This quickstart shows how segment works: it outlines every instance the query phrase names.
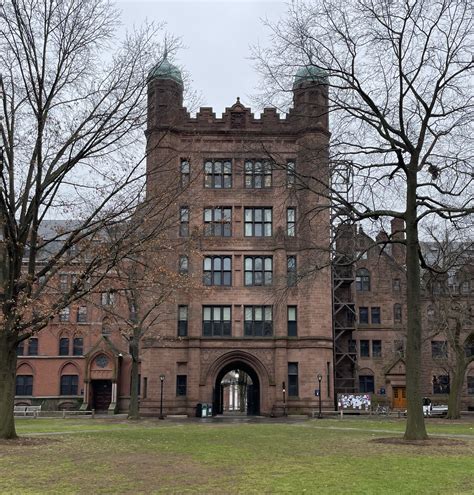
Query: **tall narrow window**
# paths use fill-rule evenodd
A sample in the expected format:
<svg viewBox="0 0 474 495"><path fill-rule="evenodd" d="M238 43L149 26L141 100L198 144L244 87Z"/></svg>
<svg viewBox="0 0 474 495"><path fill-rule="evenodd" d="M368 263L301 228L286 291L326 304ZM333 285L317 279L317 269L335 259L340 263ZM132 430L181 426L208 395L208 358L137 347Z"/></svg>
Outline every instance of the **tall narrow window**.
<svg viewBox="0 0 474 495"><path fill-rule="evenodd" d="M395 278L392 283L393 285L393 291L398 292L400 292L401 288L401 282L400 278Z"/></svg>
<svg viewBox="0 0 474 495"><path fill-rule="evenodd" d="M273 335L273 327L272 306L245 306L244 311L245 315L244 330L244 335L248 337L269 337Z"/></svg>
<svg viewBox="0 0 474 495"><path fill-rule="evenodd" d="M69 290L69 275L66 273L61 273L59 276L59 280L60 290L63 292L65 292Z"/></svg>
<svg viewBox="0 0 474 495"><path fill-rule="evenodd" d="M467 378L467 393L470 395L474 395L474 375L468 375Z"/></svg>
<svg viewBox="0 0 474 495"><path fill-rule="evenodd" d="M370 357L369 340L360 340L360 357Z"/></svg>
<svg viewBox="0 0 474 495"><path fill-rule="evenodd" d="M179 337L183 337L187 336L188 330L188 306L186 305L181 305L179 306L178 307L178 335Z"/></svg>
<svg viewBox="0 0 474 495"><path fill-rule="evenodd" d="M177 375L176 386L176 395L179 396L186 396L187 394L187 375Z"/></svg>
<svg viewBox="0 0 474 495"><path fill-rule="evenodd" d="M38 354L38 338L30 338L28 341L28 356L37 356Z"/></svg>
<svg viewBox="0 0 474 495"><path fill-rule="evenodd" d="M448 345L447 341L431 341L432 358L435 359L444 359L448 358Z"/></svg>
<svg viewBox="0 0 474 495"><path fill-rule="evenodd" d="M297 280L297 261L296 256L287 256L287 283L288 287L291 287L296 286Z"/></svg>
<svg viewBox="0 0 474 495"><path fill-rule="evenodd" d="M291 161L287 162L287 187L293 187L296 183L296 171L295 162Z"/></svg>
<svg viewBox="0 0 474 495"><path fill-rule="evenodd" d="M69 355L69 338L65 337L61 337L59 341L59 354L60 356Z"/></svg>
<svg viewBox="0 0 474 495"><path fill-rule="evenodd" d="M24 354L24 341L22 341L18 343L16 351L16 355L19 356L23 356Z"/></svg>
<svg viewBox="0 0 474 495"><path fill-rule="evenodd" d="M180 255L179 260L179 273L183 275L187 275L188 273L189 267L189 263L188 256L184 255Z"/></svg>
<svg viewBox="0 0 474 495"><path fill-rule="evenodd" d="M32 396L33 386L33 375L16 375L16 389L15 394L19 396Z"/></svg>
<svg viewBox="0 0 474 495"><path fill-rule="evenodd" d="M397 323L401 323L402 321L402 308L401 304L398 304L398 303L394 305L394 322Z"/></svg>
<svg viewBox="0 0 474 495"><path fill-rule="evenodd" d="M369 314L368 307L359 307L359 324L368 324L369 322Z"/></svg>
<svg viewBox="0 0 474 495"><path fill-rule="evenodd" d="M203 306L203 336L208 337L223 337L221 336L230 337L231 335L231 306Z"/></svg>
<svg viewBox="0 0 474 495"><path fill-rule="evenodd" d="M113 306L115 303L115 293L113 290L109 290L101 293L101 302L102 306Z"/></svg>
<svg viewBox="0 0 474 495"><path fill-rule="evenodd" d="M190 180L190 165L189 161L182 159L184 160L181 160L180 170L181 176L181 187L185 187L189 184Z"/></svg>
<svg viewBox="0 0 474 495"><path fill-rule="evenodd" d="M204 236L231 237L232 233L232 209L229 207L217 207L213 208L204 208Z"/></svg>
<svg viewBox="0 0 474 495"><path fill-rule="evenodd" d="M371 323L374 324L380 324L381 322L381 314L380 307L371 307Z"/></svg>
<svg viewBox="0 0 474 495"><path fill-rule="evenodd" d="M79 323L83 323L87 322L87 306L79 306L77 310L77 322Z"/></svg>
<svg viewBox="0 0 474 495"><path fill-rule="evenodd" d="M295 306L288 306L287 309L287 328L287 332L288 336L293 337L297 336L297 307Z"/></svg>
<svg viewBox="0 0 474 495"><path fill-rule="evenodd" d="M287 208L287 232L286 232L288 237L294 237L296 233L296 209L292 207L291 208Z"/></svg>
<svg viewBox="0 0 474 495"><path fill-rule="evenodd" d="M204 258L203 275L203 283L207 286L231 286L232 262L231 257L217 256L211 257L209 256Z"/></svg>
<svg viewBox="0 0 474 495"><path fill-rule="evenodd" d="M382 341L380 340L373 340L372 343L372 357L377 358L383 357L382 356Z"/></svg>
<svg viewBox="0 0 474 495"><path fill-rule="evenodd" d="M179 235L182 237L188 237L189 235L189 207L187 206L182 206L180 209L180 220Z"/></svg>
<svg viewBox="0 0 474 495"><path fill-rule="evenodd" d="M272 185L272 165L270 161L251 161L249 160L245 162L245 188L270 188Z"/></svg>
<svg viewBox="0 0 474 495"><path fill-rule="evenodd" d="M67 322L69 321L70 313L70 308L68 307L64 307L66 308L61 309L59 313L59 321L62 322Z"/></svg>
<svg viewBox="0 0 474 495"><path fill-rule="evenodd" d="M76 356L82 356L83 354L83 338L81 337L75 337L73 340L73 355Z"/></svg>
<svg viewBox="0 0 474 495"><path fill-rule="evenodd" d="M244 277L246 286L259 286L270 285L272 284L273 266L273 258L270 256L267 257L254 256L250 257L245 257L244 263L245 269L245 273Z"/></svg>
<svg viewBox="0 0 474 495"><path fill-rule="evenodd" d="M78 375L62 375L60 385L60 395L77 395L78 389Z"/></svg>
<svg viewBox="0 0 474 495"><path fill-rule="evenodd" d="M288 397L296 397L299 395L298 372L298 363L288 363Z"/></svg>
<svg viewBox="0 0 474 495"><path fill-rule="evenodd" d="M394 343L394 350L395 354L401 357L404 357L405 353L405 344L403 340L395 340Z"/></svg>
<svg viewBox="0 0 474 495"><path fill-rule="evenodd" d="M268 237L272 236L272 208L245 208L244 214L245 220L245 237Z"/></svg>
<svg viewBox="0 0 474 495"><path fill-rule="evenodd" d="M366 291L370 291L370 273L367 269L363 268L360 269L356 271L356 290L361 292Z"/></svg>
<svg viewBox="0 0 474 495"><path fill-rule="evenodd" d="M205 188L215 188L213 189L232 188L232 162L229 160L217 161L213 161L209 160L204 163L205 181Z"/></svg>

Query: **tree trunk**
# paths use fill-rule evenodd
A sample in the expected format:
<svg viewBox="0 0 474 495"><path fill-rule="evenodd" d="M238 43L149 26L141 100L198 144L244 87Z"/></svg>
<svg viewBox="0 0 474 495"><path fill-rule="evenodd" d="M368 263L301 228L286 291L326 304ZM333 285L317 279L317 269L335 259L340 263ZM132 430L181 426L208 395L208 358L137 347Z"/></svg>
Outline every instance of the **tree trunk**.
<svg viewBox="0 0 474 495"><path fill-rule="evenodd" d="M0 439L12 439L17 437L14 420L14 407L15 387L16 365L17 360L16 351L16 347L11 340L7 338L5 328L0 329Z"/></svg>
<svg viewBox="0 0 474 495"><path fill-rule="evenodd" d="M406 262L407 284L407 339L406 362L407 421L404 439L409 440L422 440L428 438L423 415L421 387L421 354L422 332L420 304L421 300L421 290L419 252L416 195L416 167L412 167L407 175L407 195L406 224Z"/></svg>
<svg viewBox="0 0 474 495"><path fill-rule="evenodd" d="M133 337L130 346L130 351L132 359L131 380L131 389L130 398L128 419L132 419L134 420L139 419L139 371L138 367L139 363L139 347L138 340Z"/></svg>
<svg viewBox="0 0 474 495"><path fill-rule="evenodd" d="M451 380L450 381L450 392L448 400L448 408L447 419L459 419L461 416L460 412L461 408L461 397L462 387L464 382L464 378L466 369L466 365L462 362L457 361L456 365L455 370ZM457 357L458 361L461 358Z"/></svg>

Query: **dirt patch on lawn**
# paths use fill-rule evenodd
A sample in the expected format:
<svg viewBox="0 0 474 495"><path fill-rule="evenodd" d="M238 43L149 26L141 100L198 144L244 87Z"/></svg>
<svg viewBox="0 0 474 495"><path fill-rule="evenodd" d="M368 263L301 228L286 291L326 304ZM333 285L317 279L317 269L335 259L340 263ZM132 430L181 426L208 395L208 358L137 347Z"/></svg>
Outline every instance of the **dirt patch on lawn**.
<svg viewBox="0 0 474 495"><path fill-rule="evenodd" d="M431 437L426 440L406 440L402 438L398 437L390 437L388 438L378 438L370 440L370 442L375 443L382 444L406 446L427 447L448 447L465 446L468 444L462 440L449 438Z"/></svg>
<svg viewBox="0 0 474 495"><path fill-rule="evenodd" d="M4 440L0 440L0 447L11 447L13 448L18 447L41 446L57 442L60 442L60 439L54 438L49 438L51 437L46 438L28 437L23 436L15 439Z"/></svg>

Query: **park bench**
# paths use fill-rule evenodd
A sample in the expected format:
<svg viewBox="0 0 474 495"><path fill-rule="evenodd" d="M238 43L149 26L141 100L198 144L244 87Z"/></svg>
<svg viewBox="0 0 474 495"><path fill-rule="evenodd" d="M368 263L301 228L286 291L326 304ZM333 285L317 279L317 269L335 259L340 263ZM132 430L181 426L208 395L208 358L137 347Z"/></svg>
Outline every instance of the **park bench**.
<svg viewBox="0 0 474 495"><path fill-rule="evenodd" d="M39 406L14 406L14 415L19 416L27 416L32 415L33 417L37 417L41 411L41 405Z"/></svg>

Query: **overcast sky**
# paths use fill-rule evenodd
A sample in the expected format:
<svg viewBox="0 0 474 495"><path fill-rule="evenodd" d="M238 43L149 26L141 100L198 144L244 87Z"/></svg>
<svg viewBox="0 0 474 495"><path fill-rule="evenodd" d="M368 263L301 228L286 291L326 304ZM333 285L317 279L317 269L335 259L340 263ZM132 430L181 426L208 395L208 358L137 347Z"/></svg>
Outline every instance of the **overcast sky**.
<svg viewBox="0 0 474 495"><path fill-rule="evenodd" d="M156 21L165 21L167 31L181 38L186 48L180 51L176 60L190 72L192 79L192 87L202 95L202 106L212 106L218 115L235 102L238 95L246 106L250 106L249 96L256 93L256 87L259 77L250 58L249 45L268 42L268 32L261 23L261 18L267 18L275 21L286 12L286 3L282 1L266 0L259 1L243 0L221 0L215 1L193 0L117 0L118 6L122 10L123 20L126 25L139 24L146 19Z"/></svg>

